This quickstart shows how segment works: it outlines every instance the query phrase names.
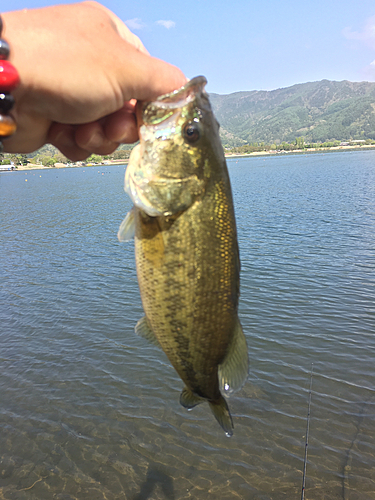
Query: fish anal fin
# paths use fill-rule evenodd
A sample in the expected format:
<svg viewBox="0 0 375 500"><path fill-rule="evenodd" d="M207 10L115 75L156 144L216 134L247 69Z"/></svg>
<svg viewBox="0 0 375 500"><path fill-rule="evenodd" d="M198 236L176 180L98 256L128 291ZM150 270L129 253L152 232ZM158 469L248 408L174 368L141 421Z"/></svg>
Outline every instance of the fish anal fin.
<svg viewBox="0 0 375 500"><path fill-rule="evenodd" d="M160 344L156 337L146 316L143 316L137 323L135 327L135 332L138 336L142 337L147 340L151 343L159 347L160 347Z"/></svg>
<svg viewBox="0 0 375 500"><path fill-rule="evenodd" d="M186 386L181 393L180 398L180 404L184 407L190 410L199 404L200 404L206 400L194 394Z"/></svg>
<svg viewBox="0 0 375 500"><path fill-rule="evenodd" d="M227 404L224 398L222 396L216 401L209 401L209 405L212 412L218 422L225 432L227 437L231 437L233 434L233 430L234 428L232 418Z"/></svg>
<svg viewBox="0 0 375 500"><path fill-rule="evenodd" d="M134 236L135 232L134 211L134 206L128 213L125 218L122 222L119 228L117 235L119 241L122 242L131 240Z"/></svg>
<svg viewBox="0 0 375 500"><path fill-rule="evenodd" d="M242 387L246 381L248 376L248 352L246 340L239 319L237 318L233 337L226 356L222 364L219 365L218 370L219 383L222 394L228 397Z"/></svg>

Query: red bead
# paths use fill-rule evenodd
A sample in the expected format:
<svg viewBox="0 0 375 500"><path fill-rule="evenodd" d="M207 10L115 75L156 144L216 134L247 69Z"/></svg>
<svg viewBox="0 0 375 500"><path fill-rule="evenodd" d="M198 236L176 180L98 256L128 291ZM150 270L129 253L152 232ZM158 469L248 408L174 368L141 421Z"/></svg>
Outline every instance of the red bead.
<svg viewBox="0 0 375 500"><path fill-rule="evenodd" d="M19 83L20 79L17 71L13 65L7 61L1 60L0 63L0 92L9 92L13 90Z"/></svg>

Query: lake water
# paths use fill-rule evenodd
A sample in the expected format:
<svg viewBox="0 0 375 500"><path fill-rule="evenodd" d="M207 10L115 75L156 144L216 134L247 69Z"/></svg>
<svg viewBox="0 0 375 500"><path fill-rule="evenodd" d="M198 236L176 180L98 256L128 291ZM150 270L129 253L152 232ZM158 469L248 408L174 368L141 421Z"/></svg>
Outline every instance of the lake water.
<svg viewBox="0 0 375 500"><path fill-rule="evenodd" d="M235 202L242 265L240 316L249 345L250 373L247 385L229 401L235 426L233 438L227 439L205 403L188 412L178 404L182 383L161 351L134 334L134 325L143 314L137 284L132 243L118 244L116 230L131 205L123 191L124 166L7 172L0 175L0 499L13 500L147 500L300 499L311 365L313 378L306 486L306 499L375 500L375 151L360 151L336 153L237 159L228 162Z"/></svg>

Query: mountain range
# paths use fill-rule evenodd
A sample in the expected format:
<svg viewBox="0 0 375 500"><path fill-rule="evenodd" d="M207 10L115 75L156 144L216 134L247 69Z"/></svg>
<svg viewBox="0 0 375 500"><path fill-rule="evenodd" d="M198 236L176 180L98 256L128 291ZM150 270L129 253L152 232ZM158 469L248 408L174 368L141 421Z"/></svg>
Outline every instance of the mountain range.
<svg viewBox="0 0 375 500"><path fill-rule="evenodd" d="M221 136L224 146L239 146L246 143L262 142L269 144L294 141L298 137L304 137L305 141L313 143L335 140L366 139L375 139L375 82L358 82L321 80L316 82L310 82L270 91L244 91L223 95L210 93L210 100L216 116L221 126Z"/></svg>

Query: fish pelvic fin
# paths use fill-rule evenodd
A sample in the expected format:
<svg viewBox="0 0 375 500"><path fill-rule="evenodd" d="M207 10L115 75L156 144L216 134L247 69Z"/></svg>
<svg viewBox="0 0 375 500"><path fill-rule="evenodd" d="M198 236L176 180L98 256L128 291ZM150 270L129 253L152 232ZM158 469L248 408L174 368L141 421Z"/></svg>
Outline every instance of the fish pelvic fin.
<svg viewBox="0 0 375 500"><path fill-rule="evenodd" d="M117 235L118 239L120 242L129 241L134 237L135 231L134 210L134 206L128 213L125 218L122 222L119 228Z"/></svg>
<svg viewBox="0 0 375 500"><path fill-rule="evenodd" d="M186 387L185 387L182 392L180 396L180 404L187 409L190 410L199 404L203 403L206 400L196 395L195 394Z"/></svg>
<svg viewBox="0 0 375 500"><path fill-rule="evenodd" d="M233 430L234 428L232 418L227 404L224 398L221 395L218 400L214 401L209 401L209 405L212 412L217 421L223 429L227 437L231 437L233 434Z"/></svg>
<svg viewBox="0 0 375 500"><path fill-rule="evenodd" d="M142 337L147 340L151 343L159 347L161 347L159 342L156 337L146 316L143 316L137 323L135 327L135 332L138 336Z"/></svg>
<svg viewBox="0 0 375 500"><path fill-rule="evenodd" d="M219 365L218 370L219 385L221 391L224 396L228 397L242 387L246 381L248 376L248 352L246 340L239 319L237 318L233 337L226 356L222 364Z"/></svg>

